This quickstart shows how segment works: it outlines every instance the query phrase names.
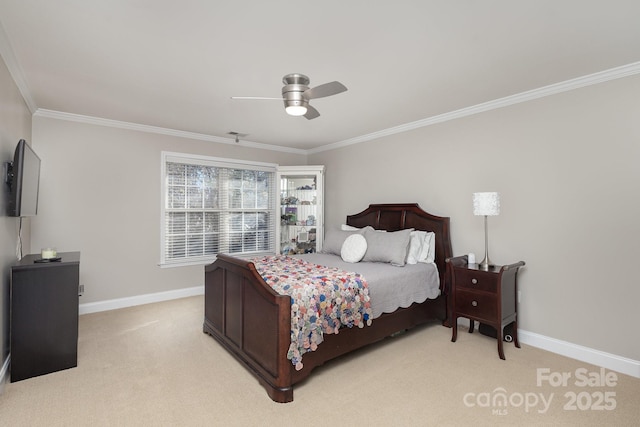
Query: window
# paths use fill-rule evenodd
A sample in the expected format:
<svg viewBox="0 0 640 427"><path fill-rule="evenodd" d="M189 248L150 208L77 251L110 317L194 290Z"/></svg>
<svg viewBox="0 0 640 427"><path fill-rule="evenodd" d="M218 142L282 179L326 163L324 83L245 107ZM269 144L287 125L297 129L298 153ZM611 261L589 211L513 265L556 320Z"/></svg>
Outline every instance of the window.
<svg viewBox="0 0 640 427"><path fill-rule="evenodd" d="M275 254L276 200L276 165L247 162L175 153L162 152L162 212L161 265L177 265L196 264L212 262L218 253L227 253L242 256L256 256L267 253Z"/></svg>

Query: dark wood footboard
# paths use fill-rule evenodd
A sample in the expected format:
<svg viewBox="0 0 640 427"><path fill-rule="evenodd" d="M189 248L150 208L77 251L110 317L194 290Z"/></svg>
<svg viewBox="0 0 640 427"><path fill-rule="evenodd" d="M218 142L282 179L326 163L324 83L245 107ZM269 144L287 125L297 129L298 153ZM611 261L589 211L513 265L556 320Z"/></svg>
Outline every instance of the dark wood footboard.
<svg viewBox="0 0 640 427"><path fill-rule="evenodd" d="M291 361L286 358L290 340L291 318L290 297L277 294L265 283L255 269L254 265L248 261L220 254L214 263L205 267L205 316L203 330L217 340L255 375L273 400L279 402L288 402L293 400L293 392L291 378Z"/></svg>

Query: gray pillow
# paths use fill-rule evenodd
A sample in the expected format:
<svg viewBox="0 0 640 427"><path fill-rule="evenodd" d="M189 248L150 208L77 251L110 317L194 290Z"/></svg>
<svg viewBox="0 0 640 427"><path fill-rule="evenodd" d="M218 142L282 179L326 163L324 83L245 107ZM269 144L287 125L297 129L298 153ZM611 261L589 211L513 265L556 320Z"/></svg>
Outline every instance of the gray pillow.
<svg viewBox="0 0 640 427"><path fill-rule="evenodd" d="M373 230L373 227L365 227L365 228L353 231L331 230L327 230L323 244L322 248L321 253L332 254L336 255L341 256L341 252L343 244L347 237L353 234L362 234L369 229Z"/></svg>
<svg viewBox="0 0 640 427"><path fill-rule="evenodd" d="M377 262L386 262L396 266L404 266L406 261L410 239L410 234L413 229L407 229L398 231L382 233L371 230L365 230L364 235L367 241L367 250L362 261Z"/></svg>

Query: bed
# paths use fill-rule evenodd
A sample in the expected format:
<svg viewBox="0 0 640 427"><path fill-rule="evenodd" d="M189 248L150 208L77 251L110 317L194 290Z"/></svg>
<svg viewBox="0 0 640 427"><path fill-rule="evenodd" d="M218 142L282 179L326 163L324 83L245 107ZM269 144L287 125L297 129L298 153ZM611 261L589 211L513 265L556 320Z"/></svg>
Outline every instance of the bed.
<svg viewBox="0 0 640 427"><path fill-rule="evenodd" d="M325 335L315 351L305 353L303 368L296 367L287 356L291 342L292 303L290 296L278 294L263 278L252 261L223 254L218 255L216 261L205 267L205 312L203 330L214 338L257 378L273 401L284 403L293 401L293 386L308 377L315 368L330 360L400 332L428 322L440 322L447 326L452 325L447 301L450 285L445 262L452 254L449 226L449 218L429 214L414 204L373 204L360 213L347 216L346 225L357 228L371 227L392 232L411 228L418 230L433 232L435 239L435 264L439 281L439 296L377 316L369 326L361 327L341 328L336 334ZM357 271L359 262L353 265L353 271Z"/></svg>

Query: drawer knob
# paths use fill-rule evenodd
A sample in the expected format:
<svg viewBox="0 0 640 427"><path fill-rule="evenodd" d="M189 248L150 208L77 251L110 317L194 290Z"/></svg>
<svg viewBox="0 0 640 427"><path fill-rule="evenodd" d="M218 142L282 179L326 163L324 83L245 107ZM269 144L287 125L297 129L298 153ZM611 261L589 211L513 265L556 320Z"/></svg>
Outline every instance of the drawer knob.
<svg viewBox="0 0 640 427"><path fill-rule="evenodd" d="M475 285L476 283L477 285L478 281L476 278L472 278L471 283Z"/></svg>
<svg viewBox="0 0 640 427"><path fill-rule="evenodd" d="M472 301L472 306L476 307L478 305L477 301L473 300L475 301Z"/></svg>

